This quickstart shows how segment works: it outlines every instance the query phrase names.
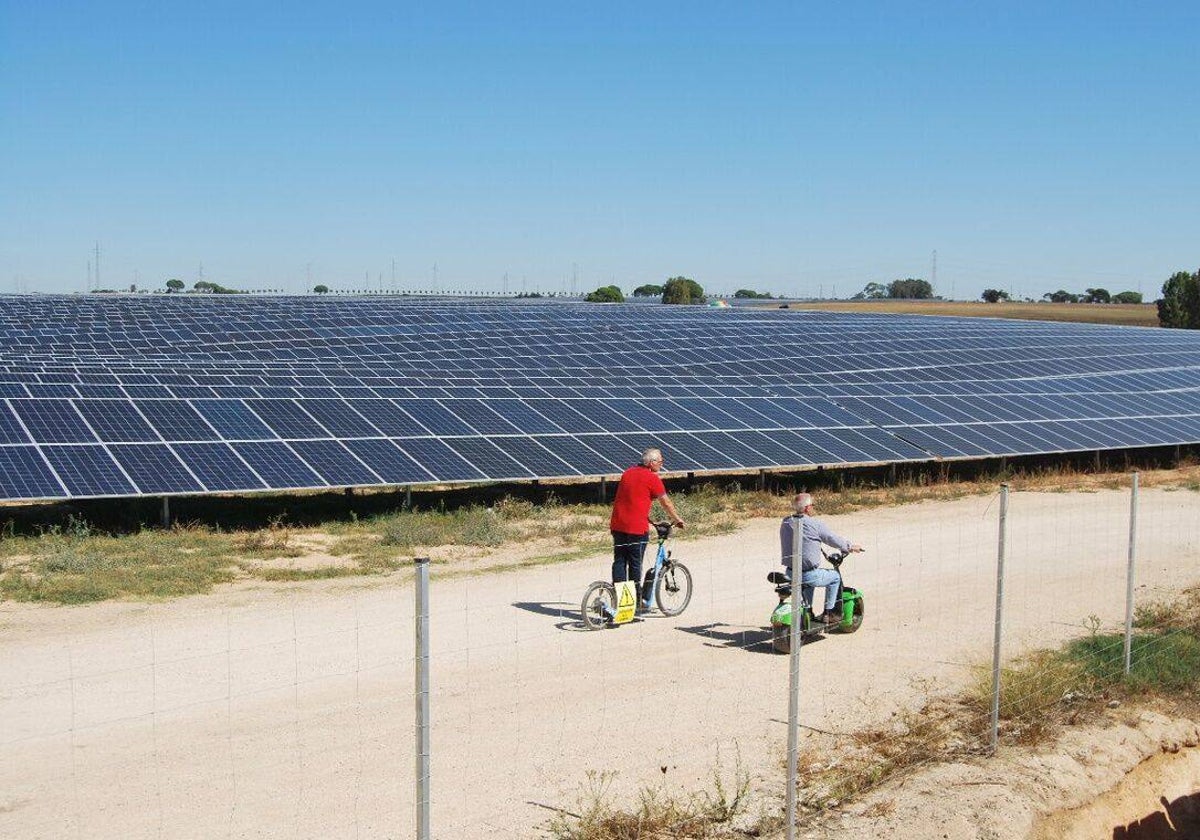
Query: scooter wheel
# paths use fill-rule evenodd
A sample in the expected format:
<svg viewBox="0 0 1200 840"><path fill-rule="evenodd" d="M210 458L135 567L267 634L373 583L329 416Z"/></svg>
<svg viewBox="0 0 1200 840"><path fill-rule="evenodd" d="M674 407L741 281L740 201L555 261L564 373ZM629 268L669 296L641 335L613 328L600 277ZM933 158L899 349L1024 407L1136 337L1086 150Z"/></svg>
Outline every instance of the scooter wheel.
<svg viewBox="0 0 1200 840"><path fill-rule="evenodd" d="M778 653L786 654L790 653L790 640L791 628L789 625L777 624L772 624L771 631L772 635L771 640L773 650Z"/></svg>
<svg viewBox="0 0 1200 840"><path fill-rule="evenodd" d="M588 630L596 630L611 626L617 610L617 597L614 585L604 581L597 581L590 585L586 592L581 605L581 615L584 627Z"/></svg>
<svg viewBox="0 0 1200 840"><path fill-rule="evenodd" d="M860 596L853 600L853 605L851 617L849 621L843 620L842 624L838 625L834 628L837 632L847 634L856 632L862 626L865 610L863 598Z"/></svg>

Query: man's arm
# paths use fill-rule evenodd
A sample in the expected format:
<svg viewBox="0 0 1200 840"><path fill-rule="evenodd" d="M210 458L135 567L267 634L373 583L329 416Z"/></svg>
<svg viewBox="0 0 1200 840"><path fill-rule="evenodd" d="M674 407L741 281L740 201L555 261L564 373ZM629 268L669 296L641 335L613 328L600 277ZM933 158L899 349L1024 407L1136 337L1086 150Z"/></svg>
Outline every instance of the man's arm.
<svg viewBox="0 0 1200 840"><path fill-rule="evenodd" d="M672 524L680 528L684 527L684 520L678 514L668 495L665 493L656 499L662 506L667 513L671 520Z"/></svg>
<svg viewBox="0 0 1200 840"><path fill-rule="evenodd" d="M844 552L860 552L863 550L861 545L853 543L829 530L822 522L819 529L819 535L822 542L838 549Z"/></svg>

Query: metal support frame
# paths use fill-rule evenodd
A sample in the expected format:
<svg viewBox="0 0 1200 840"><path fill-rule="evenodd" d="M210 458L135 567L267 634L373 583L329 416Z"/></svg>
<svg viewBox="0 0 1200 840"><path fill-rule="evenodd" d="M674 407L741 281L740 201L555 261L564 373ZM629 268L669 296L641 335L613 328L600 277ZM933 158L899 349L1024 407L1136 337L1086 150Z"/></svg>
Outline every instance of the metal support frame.
<svg viewBox="0 0 1200 840"><path fill-rule="evenodd" d="M414 692L416 717L415 728L416 809L415 822L417 840L430 840L430 759L431 755L430 740L429 651L429 558L415 558L416 601L415 624L415 679Z"/></svg>
<svg viewBox="0 0 1200 840"><path fill-rule="evenodd" d="M1138 500L1139 492L1139 472L1133 471L1132 476L1130 499L1130 514L1127 564L1126 607L1124 637L1124 673L1127 677L1131 671L1131 652L1133 613L1134 607L1133 603L1136 545Z"/></svg>
<svg viewBox="0 0 1200 840"><path fill-rule="evenodd" d="M1001 683L1001 646L1004 582L1004 570L1006 543L1006 533L1008 502L1008 483L1003 483L1000 489L1000 505L996 594L993 654L991 719L991 750L993 754L998 748L1000 691Z"/></svg>
<svg viewBox="0 0 1200 840"><path fill-rule="evenodd" d="M791 567L791 611L789 668L788 731L786 812L786 840L794 840L796 815L799 723L800 660L802 611L801 585L802 567L800 556L801 546L801 523L796 521L793 528Z"/></svg>

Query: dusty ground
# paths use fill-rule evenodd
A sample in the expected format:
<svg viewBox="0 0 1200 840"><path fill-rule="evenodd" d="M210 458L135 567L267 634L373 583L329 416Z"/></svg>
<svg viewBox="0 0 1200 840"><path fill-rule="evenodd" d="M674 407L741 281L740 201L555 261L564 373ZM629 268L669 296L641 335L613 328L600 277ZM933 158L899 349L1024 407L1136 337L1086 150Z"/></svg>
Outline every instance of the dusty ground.
<svg viewBox="0 0 1200 840"><path fill-rule="evenodd" d="M1114 829L1126 828L1129 840L1195 837L1197 804L1193 801L1200 788L1200 727L1196 720L1174 718L1150 711L1134 713L1116 710L1105 723L1084 729L1067 730L1057 742L1039 749L1012 748L987 761L938 765L870 794L841 814L806 825L799 835L808 838L870 837L879 840L941 840L945 838L1028 838L1032 840L1091 840L1114 837Z"/></svg>
<svg viewBox="0 0 1200 840"><path fill-rule="evenodd" d="M413 833L413 590L402 575L382 580L229 587L214 595L154 605L122 603L79 608L0 606L0 837L411 837ZM687 791L707 787L718 761L730 777L737 761L751 776L757 803L782 798L787 708L787 662L762 643L774 596L765 579L778 557L776 520L754 520L734 535L676 544L676 553L693 571L697 592L686 614L588 634L578 627L578 602L588 581L608 575L604 556L498 574L435 579L432 595L433 825L438 838L537 837L554 808L573 809L589 772L620 771L610 790L626 801L645 783ZM882 721L895 709L967 681L991 657L998 500L992 496L829 517L828 524L869 548L846 565L847 580L867 593L867 620L859 634L820 640L802 651L802 721L815 728L846 730ZM1121 491L1013 494L1010 504L1004 647L1008 653L1078 635L1089 614L1113 623L1123 618L1129 496ZM1200 578L1200 494L1144 489L1139 517L1138 598L1145 601ZM959 821L930 836L968 837Z"/></svg>

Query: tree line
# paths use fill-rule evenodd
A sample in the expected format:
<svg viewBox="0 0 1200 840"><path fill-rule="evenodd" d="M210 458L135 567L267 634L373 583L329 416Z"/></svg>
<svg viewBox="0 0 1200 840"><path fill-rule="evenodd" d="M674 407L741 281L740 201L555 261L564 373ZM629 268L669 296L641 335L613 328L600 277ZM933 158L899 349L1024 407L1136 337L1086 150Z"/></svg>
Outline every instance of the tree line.
<svg viewBox="0 0 1200 840"><path fill-rule="evenodd" d="M1086 288L1082 294L1077 294L1061 289L1043 294L1042 299L1054 303L1086 303L1103 304L1114 303L1139 304L1143 302L1143 296L1140 292L1126 291L1114 294L1103 288ZM996 290L985 290L984 295L984 300L988 300L987 294ZM1007 295L1002 292L1003 298L1007 299Z"/></svg>
<svg viewBox="0 0 1200 840"><path fill-rule="evenodd" d="M667 279L663 285L645 284L634 289L632 295L638 298L660 297L664 304L704 304L708 299L702 287L692 279L681 275ZM621 289L613 284L600 287L583 298L589 302L623 302L625 297Z"/></svg>
<svg viewBox="0 0 1200 840"><path fill-rule="evenodd" d="M910 278L898 279L886 284L875 282L868 282L863 290L852 296L851 300L906 299L930 299L934 297L932 285L924 279Z"/></svg>

